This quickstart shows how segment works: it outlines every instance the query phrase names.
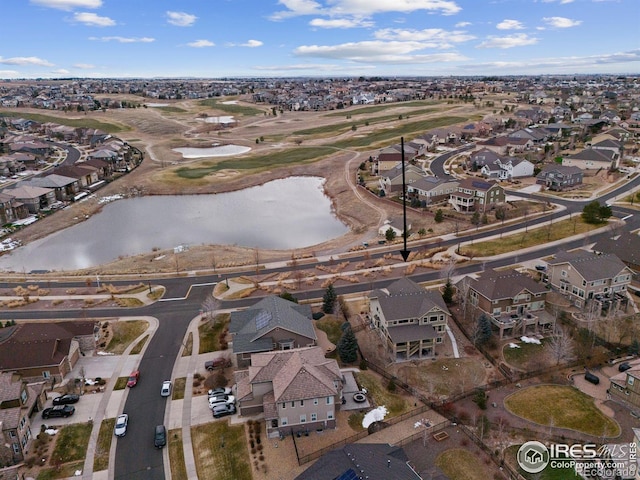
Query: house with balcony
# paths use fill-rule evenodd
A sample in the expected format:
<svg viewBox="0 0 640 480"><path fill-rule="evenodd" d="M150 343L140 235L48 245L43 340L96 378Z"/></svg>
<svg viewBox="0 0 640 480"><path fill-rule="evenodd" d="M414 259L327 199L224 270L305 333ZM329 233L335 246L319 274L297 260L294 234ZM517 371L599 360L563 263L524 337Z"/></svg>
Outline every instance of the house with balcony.
<svg viewBox="0 0 640 480"><path fill-rule="evenodd" d="M379 184L380 189L385 191L386 195L401 195L403 185L402 164L399 163L389 170L380 172L380 177ZM424 171L418 166L409 164L405 162L405 167L404 182L407 187L426 176Z"/></svg>
<svg viewBox="0 0 640 480"><path fill-rule="evenodd" d="M505 270L486 270L476 277L468 277L469 285L468 293L470 304L488 316L499 333L499 338L512 337L535 333L544 333L552 330L554 323L554 317L545 311L545 303L548 290L544 285L533 280L530 276L513 269Z"/></svg>
<svg viewBox="0 0 640 480"><path fill-rule="evenodd" d="M54 189L28 185L24 185L15 188L3 190L5 194L13 198L17 202L25 205L31 214L36 214L56 201L55 193Z"/></svg>
<svg viewBox="0 0 640 480"><path fill-rule="evenodd" d="M317 337L312 322L312 314L310 305L301 305L284 299L274 294L266 297L247 309L232 312L229 325L229 332L232 338L232 350L235 355L238 368L245 368L249 366L253 354L275 350L286 350L317 345Z"/></svg>
<svg viewBox="0 0 640 480"><path fill-rule="evenodd" d="M342 375L336 360L325 358L323 349L318 346L251 354L250 364L247 369L234 372L237 388L236 393L239 415L244 416L263 414L265 419L267 437L274 437L312 430L336 428L336 410L340 409L343 384Z"/></svg>
<svg viewBox="0 0 640 480"><path fill-rule="evenodd" d="M631 282L633 271L614 254L600 254L593 252L580 249L572 251L563 251L555 254L553 259L549 260L546 275L546 279L553 289L565 296L575 305L579 307L584 307L594 301L604 312L610 308L626 308L627 302L626 293L627 287Z"/></svg>
<svg viewBox="0 0 640 480"><path fill-rule="evenodd" d="M494 180L481 180L473 177L469 177L460 181L456 192L452 193L449 200L450 203L456 211L468 213L476 211L483 213L494 208L505 201L505 193L503 188Z"/></svg>
<svg viewBox="0 0 640 480"><path fill-rule="evenodd" d="M36 412L42 410L46 399L44 392L44 382L30 384L25 382L18 374L6 372L0 374L0 429L3 440L0 444L0 461L4 466L16 464L24 460L28 447L28 442L34 435L31 429L31 416Z"/></svg>
<svg viewBox="0 0 640 480"><path fill-rule="evenodd" d="M424 176L407 186L407 197L411 200L415 198L425 202L426 206L430 206L448 202L451 194L455 192L459 184L458 180L451 177L443 179L432 176Z"/></svg>
<svg viewBox="0 0 640 480"><path fill-rule="evenodd" d="M562 166L574 166L584 170L610 170L618 168L620 159L620 155L613 150L605 149L600 149L588 148L577 153L563 157L562 162Z"/></svg>
<svg viewBox="0 0 640 480"><path fill-rule="evenodd" d="M536 183L543 185L550 190L555 191L563 191L577 187L582 185L584 173L578 166L569 166L559 165L554 163L545 166L536 177Z"/></svg>
<svg viewBox="0 0 640 480"><path fill-rule="evenodd" d="M369 294L370 314L373 326L377 331L385 344L387 352L393 361L406 361L434 357L437 347L443 343L446 332L447 325L451 315L439 291L429 291L407 278L401 278L385 288L375 290Z"/></svg>

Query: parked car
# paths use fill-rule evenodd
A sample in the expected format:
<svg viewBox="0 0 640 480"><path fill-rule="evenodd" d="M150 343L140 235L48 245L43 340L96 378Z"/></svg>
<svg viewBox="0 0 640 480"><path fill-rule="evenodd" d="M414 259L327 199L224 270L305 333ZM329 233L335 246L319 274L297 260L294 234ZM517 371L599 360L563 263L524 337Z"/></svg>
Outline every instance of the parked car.
<svg viewBox="0 0 640 480"><path fill-rule="evenodd" d="M232 393L232 389L228 387L222 387L218 388L212 389L208 391L208 397L211 397L221 395L229 395Z"/></svg>
<svg viewBox="0 0 640 480"><path fill-rule="evenodd" d="M216 396L213 396L208 398L209 404L209 408L213 409L214 406L220 404L234 404L235 402L235 397L231 395L220 395Z"/></svg>
<svg viewBox="0 0 640 480"><path fill-rule="evenodd" d="M619 364L618 368L619 372L623 372L630 369L631 367L630 363L628 362L624 362L620 364Z"/></svg>
<svg viewBox="0 0 640 480"><path fill-rule="evenodd" d="M164 425L157 425L155 428L154 440L154 444L156 448L161 448L165 446L166 444L166 429Z"/></svg>
<svg viewBox="0 0 640 480"><path fill-rule="evenodd" d="M218 418L228 415L236 414L236 408L234 404L226 404L222 403L224 404L219 404L215 405L212 409L213 417Z"/></svg>
<svg viewBox="0 0 640 480"><path fill-rule="evenodd" d="M599 377L594 374L590 372L586 372L585 375L585 380L595 385L597 385L601 382L600 381Z"/></svg>
<svg viewBox="0 0 640 480"><path fill-rule="evenodd" d="M73 404L78 402L80 397L76 394L64 394L53 399L53 405L60 405Z"/></svg>
<svg viewBox="0 0 640 480"><path fill-rule="evenodd" d="M172 385L171 381L167 381L169 380L163 382L161 390L161 396L166 397L170 396L171 395Z"/></svg>
<svg viewBox="0 0 640 480"><path fill-rule="evenodd" d="M68 417L74 414L75 410L75 407L68 405L60 405L44 409L42 413L42 418L46 419L50 418L59 417Z"/></svg>
<svg viewBox="0 0 640 480"><path fill-rule="evenodd" d="M231 366L231 361L228 359L221 357L208 361L205 362L205 369L209 371L212 371L217 368L222 368Z"/></svg>
<svg viewBox="0 0 640 480"><path fill-rule="evenodd" d="M123 413L117 417L115 425L114 432L116 436L125 436L127 428L128 422L128 415Z"/></svg>
<svg viewBox="0 0 640 480"><path fill-rule="evenodd" d="M140 372L138 370L134 370L130 375L127 382L127 387L132 387L136 386L139 380L140 376Z"/></svg>

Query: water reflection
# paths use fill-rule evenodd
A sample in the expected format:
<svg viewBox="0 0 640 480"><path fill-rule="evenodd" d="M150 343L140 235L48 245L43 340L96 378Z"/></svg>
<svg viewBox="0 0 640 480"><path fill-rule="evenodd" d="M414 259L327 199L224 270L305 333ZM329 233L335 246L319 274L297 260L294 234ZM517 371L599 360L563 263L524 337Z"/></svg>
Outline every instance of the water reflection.
<svg viewBox="0 0 640 480"><path fill-rule="evenodd" d="M119 257L151 252L154 248L167 249L180 245L215 244L230 244L267 249L294 249L318 244L346 233L348 229L332 212L330 199L324 195L322 187L324 179L313 177L291 177L240 191L213 195L153 196L119 200L105 206L101 212L84 222L19 248L0 258L0 269L16 271L47 270L71 270L89 267L115 260Z"/></svg>

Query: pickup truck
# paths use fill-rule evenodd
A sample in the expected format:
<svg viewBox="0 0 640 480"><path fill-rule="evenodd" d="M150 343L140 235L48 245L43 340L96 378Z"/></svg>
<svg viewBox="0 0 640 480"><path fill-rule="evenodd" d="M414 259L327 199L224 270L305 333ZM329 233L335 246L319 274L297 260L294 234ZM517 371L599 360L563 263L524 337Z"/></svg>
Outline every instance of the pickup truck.
<svg viewBox="0 0 640 480"><path fill-rule="evenodd" d="M223 368L228 367L232 365L231 361L226 358L221 357L211 360L205 362L205 369L209 371L213 371L217 368Z"/></svg>

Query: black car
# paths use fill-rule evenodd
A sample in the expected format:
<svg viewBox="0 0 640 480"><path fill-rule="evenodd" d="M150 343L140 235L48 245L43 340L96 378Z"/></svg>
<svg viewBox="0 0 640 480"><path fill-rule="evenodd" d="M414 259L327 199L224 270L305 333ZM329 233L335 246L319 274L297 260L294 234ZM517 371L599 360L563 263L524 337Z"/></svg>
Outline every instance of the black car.
<svg viewBox="0 0 640 480"><path fill-rule="evenodd" d="M235 405L231 404L218 404L213 407L212 412L214 418L219 418L224 416L229 415L235 414L236 410Z"/></svg>
<svg viewBox="0 0 640 480"><path fill-rule="evenodd" d="M165 446L166 444L166 429L164 425L158 425L155 427L154 444L156 448L161 448Z"/></svg>
<svg viewBox="0 0 640 480"><path fill-rule="evenodd" d="M64 394L53 399L53 405L60 405L73 404L78 402L80 397L78 396L80 395L72 394Z"/></svg>
<svg viewBox="0 0 640 480"><path fill-rule="evenodd" d="M74 414L75 410L75 407L68 405L60 405L44 409L41 416L45 419L56 417L68 417Z"/></svg>
<svg viewBox="0 0 640 480"><path fill-rule="evenodd" d="M624 363L619 364L618 369L621 372L623 372L630 369L631 367L630 363L626 362L622 362Z"/></svg>

